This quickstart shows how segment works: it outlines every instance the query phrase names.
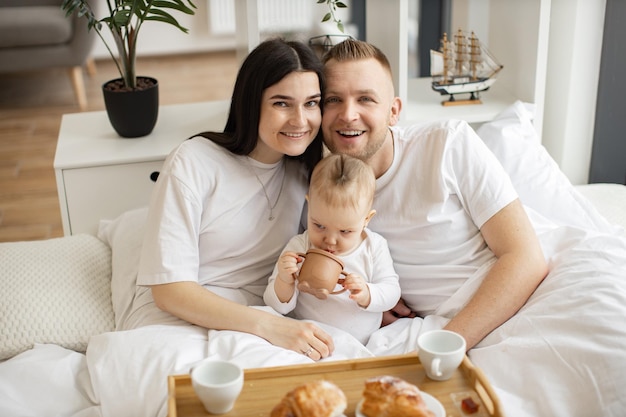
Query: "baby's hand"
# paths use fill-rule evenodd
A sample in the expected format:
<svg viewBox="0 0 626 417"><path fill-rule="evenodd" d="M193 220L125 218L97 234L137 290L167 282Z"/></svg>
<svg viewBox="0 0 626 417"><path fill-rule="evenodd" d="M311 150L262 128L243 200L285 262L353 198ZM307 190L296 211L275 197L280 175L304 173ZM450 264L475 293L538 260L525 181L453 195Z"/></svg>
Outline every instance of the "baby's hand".
<svg viewBox="0 0 626 417"><path fill-rule="evenodd" d="M368 307L370 303L371 299L369 288L366 282L361 276L354 274L348 274L344 280L343 285L350 293L349 298L353 300L360 306L364 308Z"/></svg>
<svg viewBox="0 0 626 417"><path fill-rule="evenodd" d="M280 256L278 263L278 278L285 283L290 284L294 284L295 278L293 274L297 272L298 268L297 264L303 259L294 252L287 251Z"/></svg>

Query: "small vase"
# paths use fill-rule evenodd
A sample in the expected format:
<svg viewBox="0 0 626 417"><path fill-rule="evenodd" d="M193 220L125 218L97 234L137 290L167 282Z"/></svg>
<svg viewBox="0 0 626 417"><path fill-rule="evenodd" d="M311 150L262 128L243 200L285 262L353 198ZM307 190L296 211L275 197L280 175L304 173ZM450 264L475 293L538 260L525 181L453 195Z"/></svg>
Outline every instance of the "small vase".
<svg viewBox="0 0 626 417"><path fill-rule="evenodd" d="M106 86L112 83L120 83L121 79L117 79L109 81L102 86L105 105L110 122L112 126L119 136L127 138L133 138L145 136L151 133L157 121L159 104L158 89L158 83L156 79L148 77L138 77L138 84L140 79L148 80L149 87L134 90L116 89L112 89Z"/></svg>

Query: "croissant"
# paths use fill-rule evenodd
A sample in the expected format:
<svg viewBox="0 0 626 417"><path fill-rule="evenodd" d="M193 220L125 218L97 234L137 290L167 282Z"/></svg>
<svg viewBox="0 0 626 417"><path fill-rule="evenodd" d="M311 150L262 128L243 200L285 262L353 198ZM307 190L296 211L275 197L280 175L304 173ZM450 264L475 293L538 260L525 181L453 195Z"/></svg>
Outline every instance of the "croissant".
<svg viewBox="0 0 626 417"><path fill-rule="evenodd" d="M427 407L422 397L418 387L399 378L391 376L380 376L366 380L363 395L363 401L360 409L361 413L367 417L436 417Z"/></svg>
<svg viewBox="0 0 626 417"><path fill-rule="evenodd" d="M341 389L332 382L324 380L320 380L305 384L297 387L288 393L282 398L281 402L274 407L269 417L337 417L342 415L347 406L347 400L345 395Z"/></svg>

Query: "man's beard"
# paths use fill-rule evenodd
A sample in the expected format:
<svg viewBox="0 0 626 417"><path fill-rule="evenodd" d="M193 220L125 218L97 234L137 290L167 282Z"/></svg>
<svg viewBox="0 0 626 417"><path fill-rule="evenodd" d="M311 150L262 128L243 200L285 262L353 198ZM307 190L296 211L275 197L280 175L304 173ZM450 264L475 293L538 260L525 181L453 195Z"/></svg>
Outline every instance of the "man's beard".
<svg viewBox="0 0 626 417"><path fill-rule="evenodd" d="M365 146L362 150L358 150L349 148L345 150L340 150L332 144L332 146L326 145L329 150L333 153L340 153L348 155L354 157L363 161L368 162L381 148L384 144L387 132L385 130L385 135L381 138L377 138L373 141L370 137Z"/></svg>

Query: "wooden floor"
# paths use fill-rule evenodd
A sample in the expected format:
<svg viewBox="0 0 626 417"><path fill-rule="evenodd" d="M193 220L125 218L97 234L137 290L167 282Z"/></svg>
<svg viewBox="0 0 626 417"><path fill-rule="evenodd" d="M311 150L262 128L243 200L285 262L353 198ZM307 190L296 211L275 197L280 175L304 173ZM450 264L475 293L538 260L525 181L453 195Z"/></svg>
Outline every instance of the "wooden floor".
<svg viewBox="0 0 626 417"><path fill-rule="evenodd" d="M0 242L45 239L63 235L53 162L62 114L79 112L73 93L68 73L63 69L14 74L0 74ZM139 59L137 66L139 75L149 75L158 79L161 105L204 101L229 98L237 71L237 61L234 51L219 52ZM84 72L88 101L88 111L105 110L100 86L107 80L118 77L117 71L111 60L96 61L97 73L91 78Z"/></svg>

